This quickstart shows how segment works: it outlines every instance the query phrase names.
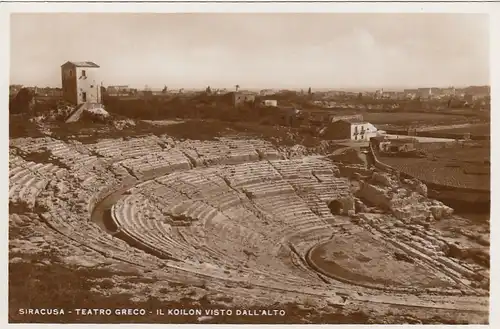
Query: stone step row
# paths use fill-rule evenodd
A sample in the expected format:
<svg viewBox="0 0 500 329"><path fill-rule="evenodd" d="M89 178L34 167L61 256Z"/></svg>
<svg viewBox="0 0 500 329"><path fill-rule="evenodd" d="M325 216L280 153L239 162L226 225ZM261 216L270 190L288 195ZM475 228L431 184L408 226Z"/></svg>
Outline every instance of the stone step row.
<svg viewBox="0 0 500 329"><path fill-rule="evenodd" d="M230 191L225 193L214 195L206 199L206 202L212 206L218 209L219 211L224 212L233 207L238 205L242 202L238 194L237 195L234 191Z"/></svg>
<svg viewBox="0 0 500 329"><path fill-rule="evenodd" d="M398 239L384 235L384 232L380 232L385 236L386 240L407 253L411 256L425 261L441 269L445 273L456 279L466 285L470 284L470 280L463 278L473 276L473 271L470 270L461 265L456 261L444 256L443 252L436 247L435 245L433 249L429 243L422 244L421 240L417 242L415 238L409 239L407 243L405 243L398 238ZM380 231L380 228L376 224L369 220L366 222L375 229Z"/></svg>
<svg viewBox="0 0 500 329"><path fill-rule="evenodd" d="M246 184L239 187L243 192L247 192L251 193L254 197L266 197L270 196L290 194L295 193L295 191L286 181L282 180L275 180L273 181L263 181Z"/></svg>
<svg viewBox="0 0 500 329"><path fill-rule="evenodd" d="M116 158L130 158L142 156L148 154L153 154L164 150L157 144L142 142L131 143L126 141L127 142L116 142L109 145L105 145L103 146L95 144L93 148L96 153L100 155L105 157Z"/></svg>
<svg viewBox="0 0 500 329"><path fill-rule="evenodd" d="M179 259L184 259L194 254L194 250L191 250L191 246L186 245L171 238L169 234L162 230L162 223L157 220L144 220L141 216L137 216L137 219L124 218L122 222L126 225L119 227L126 232L129 236L134 238L136 242L159 252L163 255L171 255ZM115 211L115 216L119 216L121 215Z"/></svg>

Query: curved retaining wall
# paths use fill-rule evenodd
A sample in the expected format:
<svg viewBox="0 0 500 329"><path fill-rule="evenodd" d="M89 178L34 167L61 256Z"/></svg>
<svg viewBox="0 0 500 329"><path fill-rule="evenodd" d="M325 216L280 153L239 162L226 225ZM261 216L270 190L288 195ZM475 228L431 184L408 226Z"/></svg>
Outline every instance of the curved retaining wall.
<svg viewBox="0 0 500 329"><path fill-rule="evenodd" d="M156 256L162 259L169 259L178 260L170 254L164 251L158 249L140 240L134 235L129 233L120 223L115 216L114 211L114 204L126 191L141 183L173 172L179 170L186 170L186 168L180 168L175 165L167 165L151 172L146 172L142 175L140 175L141 179L130 178L126 179L115 185L106 186L97 193L89 202L89 209L91 216L91 221L97 223L101 228L106 225L102 224L104 210L110 210L110 216L113 223L119 230L116 232L107 232L115 237L124 241L129 245L147 252ZM109 204L106 200L109 199Z"/></svg>
<svg viewBox="0 0 500 329"><path fill-rule="evenodd" d="M308 250L305 256L306 263L313 269L317 272L335 280L348 284L365 288L386 291L405 293L413 293L417 290L414 288L388 287L387 285L377 284L368 284L370 283L356 281L340 276L334 274L325 270L314 261L311 256L313 252L317 249L322 247L326 244L332 242L329 240L314 246Z"/></svg>
<svg viewBox="0 0 500 329"><path fill-rule="evenodd" d="M370 156L376 168L381 169L381 170L393 173L397 171L396 170L390 166L380 161L377 157L373 148L373 145L371 141L369 144Z"/></svg>
<svg viewBox="0 0 500 329"><path fill-rule="evenodd" d="M425 288L407 287L389 286L384 284L378 283L371 283L360 281L358 281L341 276L335 274L324 269L313 260L312 254L318 249L322 247L326 244L331 242L331 240L317 244L308 250L305 256L305 260L308 265L317 272L322 274L337 281L352 285L374 290L383 291L389 291L395 293L411 294L416 293L420 291L431 292L434 288ZM440 295L445 296L458 296L462 295L462 291L456 290L435 291Z"/></svg>
<svg viewBox="0 0 500 329"><path fill-rule="evenodd" d="M92 196L88 204L88 210L92 217L97 205L102 202L106 198L120 190L138 183L137 179L133 178L129 179L125 179L116 185L109 185L104 187Z"/></svg>

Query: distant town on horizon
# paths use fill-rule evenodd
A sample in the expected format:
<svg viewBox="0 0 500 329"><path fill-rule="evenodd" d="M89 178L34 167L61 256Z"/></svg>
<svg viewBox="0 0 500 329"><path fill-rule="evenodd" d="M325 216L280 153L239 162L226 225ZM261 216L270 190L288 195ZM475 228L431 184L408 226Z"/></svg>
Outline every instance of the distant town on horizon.
<svg viewBox="0 0 500 329"><path fill-rule="evenodd" d="M457 89L476 88L484 88L491 89L491 85L487 84L483 85L472 85L436 86L418 86L384 87L345 87L314 87L313 85L301 87L252 87L254 86L246 87L243 83L242 85L238 85L240 89L255 92L263 90L269 90L282 91L286 90L299 92L303 90L306 91L310 88L314 91L319 92L339 91L348 92L375 92L379 90L381 91L394 92L412 89L442 89L453 88ZM225 86L209 85L196 87L182 86L173 84L173 85L166 84L162 86L158 86L129 84L101 84L105 87L122 86L139 90L161 91L166 87L170 89L192 91L199 91L204 90L208 87L223 90L233 90L237 84L230 86ZM61 88L61 84L55 85L40 85L36 86L22 83L11 83L10 86L35 87L49 89L56 89Z"/></svg>

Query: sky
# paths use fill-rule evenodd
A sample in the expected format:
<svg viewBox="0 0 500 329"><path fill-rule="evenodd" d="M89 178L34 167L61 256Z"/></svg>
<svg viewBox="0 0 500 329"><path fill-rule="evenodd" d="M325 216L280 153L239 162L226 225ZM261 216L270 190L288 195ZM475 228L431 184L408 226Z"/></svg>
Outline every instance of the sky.
<svg viewBox="0 0 500 329"><path fill-rule="evenodd" d="M123 85L140 88L146 85L153 88L167 86L171 88L230 88L237 84L243 89L261 88L328 88L351 89L433 87L480 85L489 84L489 20L486 14L358 14L336 13L312 14L239 14L139 13L21 13L11 15L10 84L46 86L61 86L60 66L67 61L92 61L100 65L99 74L104 86Z"/></svg>

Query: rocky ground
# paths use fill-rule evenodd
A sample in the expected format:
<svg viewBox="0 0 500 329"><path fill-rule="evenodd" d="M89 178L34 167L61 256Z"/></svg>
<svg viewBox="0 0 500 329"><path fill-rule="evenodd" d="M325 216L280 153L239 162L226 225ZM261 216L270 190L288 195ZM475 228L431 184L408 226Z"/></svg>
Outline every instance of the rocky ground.
<svg viewBox="0 0 500 329"><path fill-rule="evenodd" d="M49 127L50 136L16 137L10 139L9 178L9 318L11 322L154 322L177 323L193 322L220 323L484 323L488 322L489 270L486 235L479 236L457 231L451 236L438 223L453 218L453 209L426 197L426 186L415 180L405 180L365 168L364 163L337 165L324 156L339 148L327 143L292 145L250 136L245 138L215 137L205 141L186 139L163 133L130 137L114 136L89 140L72 133L61 138ZM359 245L367 250L377 245L377 255L368 253L347 258L328 252L328 258L347 270L370 278L366 280L343 280L310 264L310 248L326 242L334 246ZM447 284L421 288L416 281L402 286L378 283L397 265L403 276L410 263L421 267L420 279L427 283L435 276ZM144 308L147 312L142 316L76 314L76 308ZM170 316L157 314L156 309L233 310L234 314ZM26 315L21 309L60 308L67 310L64 316ZM393 258L383 266L371 262L387 254ZM261 310L277 310L272 316ZM181 123L167 128L180 130ZM237 310L248 311L236 317Z"/></svg>

